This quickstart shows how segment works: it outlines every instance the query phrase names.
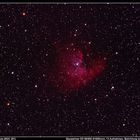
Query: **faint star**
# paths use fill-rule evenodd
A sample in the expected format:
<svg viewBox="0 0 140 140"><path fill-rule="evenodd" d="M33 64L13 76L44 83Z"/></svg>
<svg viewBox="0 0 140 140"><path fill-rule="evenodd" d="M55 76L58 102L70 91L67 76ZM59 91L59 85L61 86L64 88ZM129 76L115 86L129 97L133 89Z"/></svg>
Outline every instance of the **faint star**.
<svg viewBox="0 0 140 140"><path fill-rule="evenodd" d="M88 43L90 46L91 42L91 41L89 41Z"/></svg>
<svg viewBox="0 0 140 140"><path fill-rule="evenodd" d="M75 33L74 36L75 37L78 35Z"/></svg>
<svg viewBox="0 0 140 140"><path fill-rule="evenodd" d="M125 126L125 123L123 123L123 126Z"/></svg>
<svg viewBox="0 0 140 140"><path fill-rule="evenodd" d="M24 12L21 14L24 16L26 16L26 13Z"/></svg>
<svg viewBox="0 0 140 140"><path fill-rule="evenodd" d="M35 85L35 89L36 88L39 86Z"/></svg>
<svg viewBox="0 0 140 140"><path fill-rule="evenodd" d="M10 126L10 123L7 123L8 126Z"/></svg>
<svg viewBox="0 0 140 140"><path fill-rule="evenodd" d="M79 66L79 62L75 62L77 63L74 65Z"/></svg>
<svg viewBox="0 0 140 140"><path fill-rule="evenodd" d="M6 106L10 106L10 102L8 102L7 101Z"/></svg>
<svg viewBox="0 0 140 140"><path fill-rule="evenodd" d="M97 98L95 98L94 101L97 101Z"/></svg>
<svg viewBox="0 0 140 140"><path fill-rule="evenodd" d="M112 85L111 90L114 90L115 87L113 86Z"/></svg>
<svg viewBox="0 0 140 140"><path fill-rule="evenodd" d="M11 74L13 75L14 73L12 70Z"/></svg>

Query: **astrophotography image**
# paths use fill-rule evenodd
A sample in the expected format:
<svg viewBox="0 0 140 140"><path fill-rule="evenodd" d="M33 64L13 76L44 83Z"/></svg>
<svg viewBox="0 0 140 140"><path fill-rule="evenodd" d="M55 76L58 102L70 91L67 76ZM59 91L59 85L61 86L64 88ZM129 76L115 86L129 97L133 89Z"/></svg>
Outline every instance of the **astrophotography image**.
<svg viewBox="0 0 140 140"><path fill-rule="evenodd" d="M114 4L108 3L104 4L84 3L48 3L40 4L34 3L14 4L0 4L0 135L3 136L126 136L136 136L140 135L140 32L140 4Z"/></svg>

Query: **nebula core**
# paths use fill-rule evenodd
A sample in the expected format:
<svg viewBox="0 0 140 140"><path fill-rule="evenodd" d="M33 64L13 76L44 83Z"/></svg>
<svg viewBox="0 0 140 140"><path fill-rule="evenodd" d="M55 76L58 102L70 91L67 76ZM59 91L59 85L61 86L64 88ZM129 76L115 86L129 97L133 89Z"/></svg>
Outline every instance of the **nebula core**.
<svg viewBox="0 0 140 140"><path fill-rule="evenodd" d="M55 66L55 70L50 70L49 75L50 78L49 79L53 85L54 86L60 91L64 93L70 91L76 90L87 85L90 81L95 79L96 77L102 73L106 66L106 57L103 55L98 56L98 55L93 53L91 49L90 43L86 42L79 43L75 42L57 42L54 44L55 56L55 60L53 65Z"/></svg>

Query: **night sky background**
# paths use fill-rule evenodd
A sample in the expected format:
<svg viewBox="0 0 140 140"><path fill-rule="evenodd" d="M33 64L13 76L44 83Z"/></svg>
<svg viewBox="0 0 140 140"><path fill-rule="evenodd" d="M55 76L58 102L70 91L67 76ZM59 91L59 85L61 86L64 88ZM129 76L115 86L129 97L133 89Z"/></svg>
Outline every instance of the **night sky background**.
<svg viewBox="0 0 140 140"><path fill-rule="evenodd" d="M98 136L111 135L129 135L131 136L140 135L140 48L139 32L140 18L140 5L128 4L123 5L103 4L28 4L1 4L0 7L0 135L43 135L47 136L52 135L58 136L65 135L94 135ZM90 45L92 54L95 54L99 57L105 55L106 67L99 75L84 86L71 91L65 91L58 90L61 83L54 84L51 79L56 80L55 77L51 76L50 71L54 71L52 75L58 70L56 65L65 65L57 62L56 48L53 45L60 41L62 45L68 43L78 43L85 42ZM61 44L56 47L68 60L69 58L61 49ZM63 72L64 69L58 69Z"/></svg>

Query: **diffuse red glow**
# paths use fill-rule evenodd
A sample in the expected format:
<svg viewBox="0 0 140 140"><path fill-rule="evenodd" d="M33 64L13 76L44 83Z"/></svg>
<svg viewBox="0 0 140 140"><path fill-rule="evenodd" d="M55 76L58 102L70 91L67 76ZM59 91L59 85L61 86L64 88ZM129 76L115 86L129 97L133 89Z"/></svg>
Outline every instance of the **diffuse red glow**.
<svg viewBox="0 0 140 140"><path fill-rule="evenodd" d="M91 49L88 43L83 45L82 44L78 45L73 43L68 43L64 44L60 43L56 43L54 48L56 52L56 60L54 65L56 70L54 70L49 74L50 80L56 88L62 92L66 92L75 90L87 85L90 81L95 79L96 77L102 73L105 68L106 64L106 60L104 56L93 56L92 53Z"/></svg>

